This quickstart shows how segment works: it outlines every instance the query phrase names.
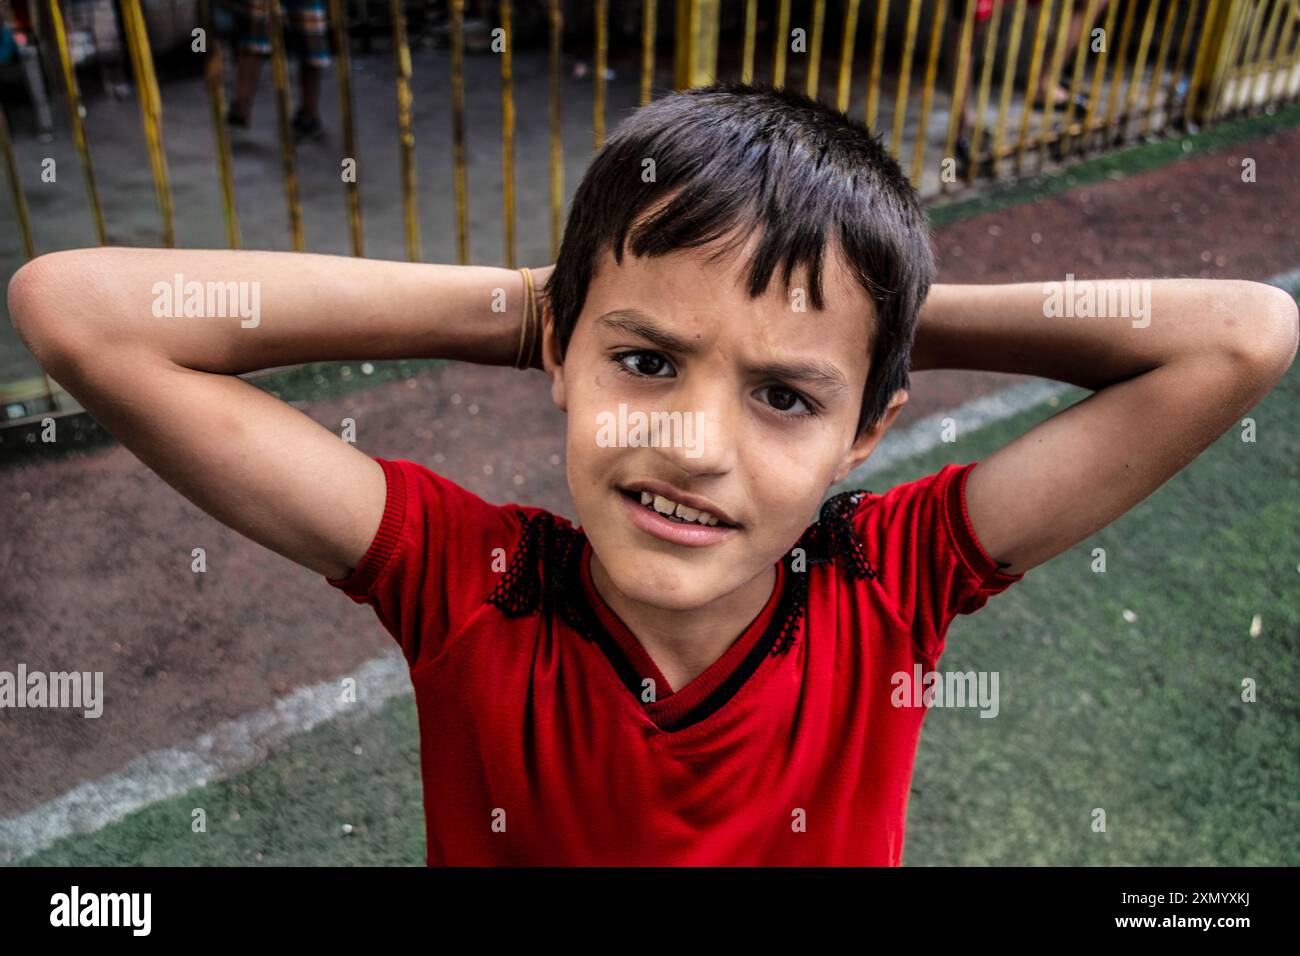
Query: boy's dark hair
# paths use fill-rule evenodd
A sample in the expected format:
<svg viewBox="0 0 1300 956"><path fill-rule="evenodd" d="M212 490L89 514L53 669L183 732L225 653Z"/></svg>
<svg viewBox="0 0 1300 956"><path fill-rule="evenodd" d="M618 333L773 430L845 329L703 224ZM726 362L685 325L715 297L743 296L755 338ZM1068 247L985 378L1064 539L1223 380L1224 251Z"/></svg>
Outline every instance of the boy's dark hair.
<svg viewBox="0 0 1300 956"><path fill-rule="evenodd" d="M638 258L711 244L740 227L739 239L761 227L763 234L747 273L750 298L762 295L779 263L787 289L796 266L808 267L813 308L823 309L822 264L828 240L837 242L849 271L874 301L878 318L858 427L859 432L879 422L895 390L908 387L908 370L919 311L928 293L935 267L927 217L913 186L873 132L837 110L795 92L765 84L717 83L664 96L637 110L622 123L591 162L574 197L561 249L544 291L563 356L582 309L599 253L609 247L620 265L625 245ZM643 181L644 160L654 159L655 181ZM712 257L730 253L734 239Z"/></svg>

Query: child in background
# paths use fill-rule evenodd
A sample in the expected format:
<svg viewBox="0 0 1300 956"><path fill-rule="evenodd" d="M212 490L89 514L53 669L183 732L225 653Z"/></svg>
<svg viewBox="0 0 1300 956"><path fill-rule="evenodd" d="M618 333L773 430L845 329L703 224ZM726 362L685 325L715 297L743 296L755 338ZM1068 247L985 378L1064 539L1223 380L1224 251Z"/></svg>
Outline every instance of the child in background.
<svg viewBox="0 0 1300 956"><path fill-rule="evenodd" d="M282 0L281 7L285 21L286 50L299 53L300 105L293 118L293 128L296 139L303 141L317 139L325 134L318 110L323 72L331 63L329 24L322 0ZM269 0L222 0L234 18L236 25L236 45L238 52L234 100L228 110L228 122L233 126L248 128L262 63L271 52L269 33Z"/></svg>

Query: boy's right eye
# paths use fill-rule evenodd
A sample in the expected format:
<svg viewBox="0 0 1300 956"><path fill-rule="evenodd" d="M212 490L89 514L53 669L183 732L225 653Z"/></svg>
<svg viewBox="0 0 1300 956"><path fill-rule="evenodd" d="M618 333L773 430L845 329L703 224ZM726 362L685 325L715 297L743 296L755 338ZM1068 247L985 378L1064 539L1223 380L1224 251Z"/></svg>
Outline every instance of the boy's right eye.
<svg viewBox="0 0 1300 956"><path fill-rule="evenodd" d="M612 357L615 363L626 373L642 377L670 377L675 373L667 358L660 353L648 350L628 350L617 353Z"/></svg>

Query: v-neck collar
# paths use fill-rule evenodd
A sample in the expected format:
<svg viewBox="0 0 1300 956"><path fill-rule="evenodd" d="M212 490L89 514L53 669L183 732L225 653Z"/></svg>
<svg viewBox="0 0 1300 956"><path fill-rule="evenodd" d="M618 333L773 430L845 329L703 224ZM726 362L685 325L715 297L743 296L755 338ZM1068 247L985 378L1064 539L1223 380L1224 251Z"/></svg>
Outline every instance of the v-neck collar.
<svg viewBox="0 0 1300 956"><path fill-rule="evenodd" d="M596 635L598 644L630 692L641 702L642 682L651 678L657 695L654 701L642 704L648 717L663 731L678 730L704 719L732 698L771 650L782 624L776 613L785 590L785 562L775 563L776 578L772 592L762 609L721 656L682 688L675 691L637 638L597 592L590 570L592 548L584 535L579 565L582 590L588 605L603 633Z"/></svg>
<svg viewBox="0 0 1300 956"><path fill-rule="evenodd" d="M777 563L778 579L765 607L722 658L684 688L647 705L641 702L643 676L658 678L658 685L668 685L631 633L599 596L590 577L590 545L582 531L549 511L513 509L523 532L500 582L484 600L510 619L534 613L555 614L568 626L600 647L616 674L653 725L666 732L676 732L705 720L734 697L767 658L789 653L805 620L811 568L835 562L849 579L878 578L851 520L866 491L841 492L823 503L818 520L803 533L796 547ZM797 551L806 564L797 569L792 562Z"/></svg>

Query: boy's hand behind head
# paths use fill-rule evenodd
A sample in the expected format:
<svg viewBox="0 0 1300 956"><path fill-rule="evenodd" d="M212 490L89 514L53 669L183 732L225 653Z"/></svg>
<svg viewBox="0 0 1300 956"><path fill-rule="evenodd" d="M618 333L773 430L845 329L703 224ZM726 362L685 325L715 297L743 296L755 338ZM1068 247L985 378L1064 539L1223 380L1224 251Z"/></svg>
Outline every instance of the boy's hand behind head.
<svg viewBox="0 0 1300 956"><path fill-rule="evenodd" d="M540 313L540 325L545 340L546 331L552 326L552 311L544 288L554 270L554 264L531 269L537 294L537 302ZM531 367L545 372L545 347L535 350L535 358Z"/></svg>

